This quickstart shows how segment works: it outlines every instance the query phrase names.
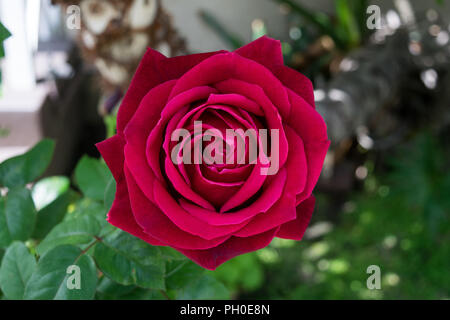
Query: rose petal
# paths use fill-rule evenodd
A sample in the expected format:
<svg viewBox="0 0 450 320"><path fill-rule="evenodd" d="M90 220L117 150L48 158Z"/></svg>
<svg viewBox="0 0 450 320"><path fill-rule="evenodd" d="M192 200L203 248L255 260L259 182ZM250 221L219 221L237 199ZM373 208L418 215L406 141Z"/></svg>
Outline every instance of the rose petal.
<svg viewBox="0 0 450 320"><path fill-rule="evenodd" d="M130 200L132 211L136 221L146 234L170 246L185 249L208 249L216 246L228 239L229 236L218 237L218 238L211 240L206 240L202 238L186 232L180 229L157 207L149 200L145 196L137 185L129 171L125 168L125 172L128 189L131 195Z"/></svg>
<svg viewBox="0 0 450 320"><path fill-rule="evenodd" d="M125 141L118 135L116 135L96 145L114 176L116 183L116 192L114 201L110 210L107 216L107 221L111 224L153 245L165 245L165 244L146 234L143 231L136 222L132 213L123 169L124 161L123 148Z"/></svg>
<svg viewBox="0 0 450 320"><path fill-rule="evenodd" d="M154 88L145 96L136 112L124 130L126 145L124 150L127 166L141 189L148 198L152 200L153 194L152 184L155 177L155 173L146 160L146 144L148 136L152 128L159 119L160 112L163 107L174 84L174 81L169 81ZM155 172L160 174L159 167Z"/></svg>
<svg viewBox="0 0 450 320"><path fill-rule="evenodd" d="M286 170L281 170L277 175L268 177L268 181L264 187L261 195L252 203L247 207L240 209L235 212L230 212L225 214L207 210L180 199L180 205L192 215L212 225L222 225L239 224L250 219L259 214L263 214L273 206L281 196L286 180Z"/></svg>
<svg viewBox="0 0 450 320"><path fill-rule="evenodd" d="M217 238L230 235L244 226L246 222L240 224L232 225L214 226L206 223L202 220L191 215L181 207L160 183L156 180L154 184L154 191L155 203L170 220L182 230L191 234L207 240L213 240Z"/></svg>
<svg viewBox="0 0 450 320"><path fill-rule="evenodd" d="M266 232L250 237L243 238L233 237L221 244L213 248L206 250L188 250L177 248L176 249L201 266L210 270L215 270L219 265L236 256L246 253L261 249L269 245L279 228L275 228Z"/></svg>
<svg viewBox="0 0 450 320"><path fill-rule="evenodd" d="M198 86L211 85L229 79L238 79L248 83L258 85L265 93L277 108L279 112L283 117L287 117L290 112L290 105L285 88L279 80L264 66L252 60L243 57L235 53L227 53L223 54L218 54L203 61L183 75L178 81L172 92L172 96Z"/></svg>
<svg viewBox="0 0 450 320"><path fill-rule="evenodd" d="M234 51L236 53L246 58L250 59L259 63L263 65L272 71L278 67L284 64L283 60L283 56L281 46L281 42L266 36L263 36Z"/></svg>
<svg viewBox="0 0 450 320"><path fill-rule="evenodd" d="M329 141L321 141L323 142L311 143L305 144L305 151L307 162L308 171L307 181L304 189L301 193L297 195L297 204L310 196L320 176L323 165L327 151L329 147L330 143Z"/></svg>
<svg viewBox="0 0 450 320"><path fill-rule="evenodd" d="M183 74L202 61L214 55L225 52L222 51L188 55L171 58L167 58L155 50L149 48L144 55L138 67L119 109L117 123L117 129L119 134L122 132L128 122L134 114L138 107L143 97L154 87L164 82L178 78Z"/></svg>
<svg viewBox="0 0 450 320"><path fill-rule="evenodd" d="M297 212L296 219L292 221L286 223L281 226L276 236L280 238L296 240L301 240L306 230L312 215L314 209L315 203L315 199L313 195L311 197L299 204L296 211Z"/></svg>
<svg viewBox="0 0 450 320"><path fill-rule="evenodd" d="M215 84L215 86L221 93L237 93L246 97L254 101L259 105L260 105L264 112L266 123L267 121L266 129L270 130L274 129L279 131L279 168L283 167L287 158L288 152L288 143L283 129L282 120L277 110L265 93L259 86L245 82L241 80L229 79Z"/></svg>
<svg viewBox="0 0 450 320"><path fill-rule="evenodd" d="M288 94L291 105L291 112L289 116L286 120L290 127L296 131L302 139L305 145L312 141L314 143L328 140L327 133L327 127L321 115L314 109L300 96L295 93L291 90L287 89Z"/></svg>
<svg viewBox="0 0 450 320"><path fill-rule="evenodd" d="M116 181L123 179L123 167L124 159L123 150L125 143L124 138L116 134L112 137L96 144L96 146L105 161L112 173Z"/></svg>
<svg viewBox="0 0 450 320"><path fill-rule="evenodd" d="M313 86L310 80L305 76L299 72L286 66L278 66L274 71L274 73L281 82L287 87L293 91L301 97L311 106L315 109L314 91Z"/></svg>
<svg viewBox="0 0 450 320"><path fill-rule="evenodd" d="M107 221L111 224L143 240L152 245L161 246L165 246L166 244L160 241L144 232L142 228L138 225L135 219L131 209L127 187L125 181L121 181L121 182L117 184L116 190L116 194L115 199L111 208L107 216Z"/></svg>

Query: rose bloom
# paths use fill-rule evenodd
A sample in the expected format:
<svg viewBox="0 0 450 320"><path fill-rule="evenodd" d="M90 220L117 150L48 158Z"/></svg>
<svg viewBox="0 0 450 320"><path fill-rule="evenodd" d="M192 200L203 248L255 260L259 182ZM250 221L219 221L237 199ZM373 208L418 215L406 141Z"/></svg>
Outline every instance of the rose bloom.
<svg viewBox="0 0 450 320"><path fill-rule="evenodd" d="M205 268L213 270L222 263L238 255L266 247L274 237L301 240L313 212L315 201L312 192L318 180L329 144L324 121L315 109L312 84L306 77L284 65L280 42L264 36L233 52L221 51L168 58L149 48L141 62L119 109L117 121L117 135L96 145L112 172L117 183L115 199L106 219L113 225L155 246L170 246ZM171 139L173 130L183 128L192 132L194 121L202 121L203 130L217 129L224 133L228 129L257 129L278 130L277 150L279 154L278 169L275 174L262 174L262 162L226 164L190 163L174 163L171 159L171 151L178 142Z"/></svg>

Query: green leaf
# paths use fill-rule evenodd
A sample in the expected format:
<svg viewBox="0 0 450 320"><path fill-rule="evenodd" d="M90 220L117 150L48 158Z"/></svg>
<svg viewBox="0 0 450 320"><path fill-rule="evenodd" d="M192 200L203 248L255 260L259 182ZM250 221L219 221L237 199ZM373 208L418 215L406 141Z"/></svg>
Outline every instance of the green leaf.
<svg viewBox="0 0 450 320"><path fill-rule="evenodd" d="M113 281L104 275L97 286L97 292L112 299L132 292L135 288L138 288L134 285L127 285L125 286Z"/></svg>
<svg viewBox="0 0 450 320"><path fill-rule="evenodd" d="M142 288L134 285L126 286L121 285L104 276L97 287L96 299L103 300L145 300L166 299L159 290L155 290Z"/></svg>
<svg viewBox="0 0 450 320"><path fill-rule="evenodd" d="M216 299L229 299L229 293L223 284L218 281L212 277L208 275L203 275L202 277L195 279L188 284L184 287L176 292L176 299L181 300L193 300Z"/></svg>
<svg viewBox="0 0 450 320"><path fill-rule="evenodd" d="M42 239L58 224L63 220L66 214L69 205L73 200L75 196L75 192L69 191L63 194L51 203L40 210L37 214L36 226L32 236L35 239Z"/></svg>
<svg viewBox="0 0 450 320"><path fill-rule="evenodd" d="M205 272L205 270L196 264L191 261L187 259L183 261L170 261L166 263L166 285L167 289L172 290L180 289L188 285L193 281L203 276Z"/></svg>
<svg viewBox="0 0 450 320"><path fill-rule="evenodd" d="M0 197L0 247L7 247L12 241L17 240L24 241L30 238L35 225L36 213L31 196L30 191L24 188L17 189L11 189L6 197Z"/></svg>
<svg viewBox="0 0 450 320"><path fill-rule="evenodd" d="M85 156L79 161L79 162L75 170L75 179L78 186L80 188L84 195L93 199L103 201L104 199L105 190L112 176L109 170L105 164L99 160Z"/></svg>
<svg viewBox="0 0 450 320"><path fill-rule="evenodd" d="M68 206L73 197L74 193L70 191L70 180L66 177L55 176L55 177L44 178L35 184L32 189L32 194L33 200L38 211L37 216L36 227L32 236L34 239L42 239L48 234L53 227L62 221L67 211Z"/></svg>
<svg viewBox="0 0 450 320"><path fill-rule="evenodd" d="M338 21L337 29L340 34L341 39L344 39L350 48L358 45L361 39L361 37L358 26L358 23L353 13L349 0L335 0L336 10Z"/></svg>
<svg viewBox="0 0 450 320"><path fill-rule="evenodd" d="M184 255L174 249L170 247L159 247L159 250L163 258L169 261L184 261L189 260Z"/></svg>
<svg viewBox="0 0 450 320"><path fill-rule="evenodd" d="M3 42L8 38L12 35L11 34L7 28L1 23L0 24L0 58L2 58L6 55L5 54Z"/></svg>
<svg viewBox="0 0 450 320"><path fill-rule="evenodd" d="M40 210L48 205L54 201L60 196L68 191L70 185L70 181L67 177L59 176L55 176L42 179L33 186L32 191L32 196L37 210Z"/></svg>
<svg viewBox="0 0 450 320"><path fill-rule="evenodd" d="M95 248L94 257L100 270L107 276L113 280L123 285L137 285L144 288L161 289L165 288L164 278L165 268L164 262L157 247L152 246L127 233L118 229L103 239Z"/></svg>
<svg viewBox="0 0 450 320"><path fill-rule="evenodd" d="M86 215L72 220L63 222L55 227L51 231L39 245L37 246L36 251L39 255L43 255L48 251L60 245L67 244L77 245L82 244L86 244L93 241L100 231L100 226L93 216Z"/></svg>
<svg viewBox="0 0 450 320"><path fill-rule="evenodd" d="M23 299L25 288L28 281L36 267L36 262L34 257L30 253L26 246L21 242L13 242L8 248L6 252L0 268L0 286L7 299L15 300L19 300Z"/></svg>
<svg viewBox="0 0 450 320"><path fill-rule="evenodd" d="M116 182L114 178L111 178L105 190L104 199L105 208L109 211L109 210L112 206L113 202L115 198L116 188Z"/></svg>
<svg viewBox="0 0 450 320"><path fill-rule="evenodd" d="M23 155L17 156L9 159L0 164L0 184L9 188L19 186L23 186L26 184L35 180L44 173L51 161L54 149L54 143L52 140L44 139Z"/></svg>
<svg viewBox="0 0 450 320"><path fill-rule="evenodd" d="M274 0L280 3L283 3L287 5L291 8L293 12L301 16L308 22L316 26L316 27L322 34L330 36L338 47L345 48L345 43L343 43L330 18L325 14L321 12L315 12L292 0Z"/></svg>
<svg viewBox="0 0 450 320"><path fill-rule="evenodd" d="M97 201L95 201L89 198L83 198L75 203L74 210L65 216L64 221L70 221L74 219L78 219L80 217L88 215L96 219L102 229L106 228L107 226L111 226L106 220L107 215L106 214L106 210L103 204Z"/></svg>
<svg viewBox="0 0 450 320"><path fill-rule="evenodd" d="M53 249L40 258L35 271L29 280L25 290L24 298L30 300L48 300L52 299L59 300L84 300L93 299L95 293L97 282L97 272L94 261L90 256L83 253L79 248L69 245L63 245ZM72 266L79 267L80 284L80 288L74 288L69 285L74 283L74 279L77 275L77 273L68 268Z"/></svg>

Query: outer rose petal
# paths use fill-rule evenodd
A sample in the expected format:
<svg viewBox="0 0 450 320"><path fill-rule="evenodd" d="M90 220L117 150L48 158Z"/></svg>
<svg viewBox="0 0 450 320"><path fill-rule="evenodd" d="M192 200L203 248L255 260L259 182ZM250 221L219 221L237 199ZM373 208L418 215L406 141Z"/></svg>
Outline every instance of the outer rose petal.
<svg viewBox="0 0 450 320"><path fill-rule="evenodd" d="M284 66L283 57L281 46L281 42L277 40L270 38L266 36L262 36L256 40L234 51L236 53L246 58L250 59L259 63L263 65L273 72L275 70L280 66Z"/></svg>
<svg viewBox="0 0 450 320"><path fill-rule="evenodd" d="M159 52L149 48L144 55L138 67L120 107L118 112L117 127L118 132L121 133L130 119L134 114L144 96L154 87L164 82L178 78L203 60L216 54L226 52L221 51L188 55L171 58L167 58Z"/></svg>
<svg viewBox="0 0 450 320"><path fill-rule="evenodd" d="M236 237L232 237L220 245L207 250L189 250L174 248L179 251L203 267L210 270L215 270L219 265L236 256L261 249L267 246L271 242L279 228L276 228L254 236L242 238Z"/></svg>
<svg viewBox="0 0 450 320"><path fill-rule="evenodd" d="M276 236L280 238L296 240L301 240L305 232L311 218L314 209L315 201L314 195L310 197L297 206L297 215L296 219L288 222L282 225L279 230Z"/></svg>
<svg viewBox="0 0 450 320"><path fill-rule="evenodd" d="M310 80L305 76L299 72L288 67L283 65L278 67L274 70L274 73L281 82L287 87L303 98L308 104L315 108L314 92L312 84Z"/></svg>
<svg viewBox="0 0 450 320"><path fill-rule="evenodd" d="M140 238L145 241L153 245L160 245L164 246L165 244L144 233L143 231L136 222L132 213L127 189L123 171L124 158L123 151L124 141L120 136L116 135L96 145L101 153L107 164L113 174L117 184L115 199L108 215L107 221L113 225Z"/></svg>
<svg viewBox="0 0 450 320"><path fill-rule="evenodd" d="M169 81L156 87L149 91L142 101L138 109L124 130L125 140L126 138L125 154L127 166L130 170L145 195L151 200L153 196L152 182L156 174L154 173L146 160L146 148L147 138L151 131L152 126L156 124L155 113L159 119L160 110L162 109L173 86L174 81Z"/></svg>
<svg viewBox="0 0 450 320"><path fill-rule="evenodd" d="M128 189L131 195L130 201L131 203L132 211L137 222L144 232L172 247L191 249L197 249L202 250L217 246L229 238L228 236L219 237L211 240L207 240L184 231L180 229L155 205L149 200L145 196L139 188L131 174L127 169L125 170Z"/></svg>
<svg viewBox="0 0 450 320"><path fill-rule="evenodd" d="M262 89L273 104L277 106L278 111L285 119L289 114L291 108L285 88L272 72L264 66L252 60L243 57L236 53L227 53L225 54L219 54L203 61L187 72L179 79L173 90L172 95L173 96L182 92L198 86L214 84L229 79L238 79L258 86Z"/></svg>
<svg viewBox="0 0 450 320"><path fill-rule="evenodd" d="M114 136L108 139L103 141L96 144L96 146L112 173L116 181L118 181L124 178L123 166L124 162L124 157L123 150L125 143L122 137L118 135L114 135Z"/></svg>
<svg viewBox="0 0 450 320"><path fill-rule="evenodd" d="M165 246L164 243L145 233L142 229L136 222L130 205L129 196L126 185L125 181L121 181L121 182L117 184L116 196L111 209L108 214L107 221L111 224L141 239L152 245L161 246Z"/></svg>
<svg viewBox="0 0 450 320"><path fill-rule="evenodd" d="M330 143L329 141L321 141L323 142L311 143L305 145L305 152L308 164L308 172L307 181L303 192L297 195L297 204L304 200L310 196L320 176L323 165L327 151L329 147Z"/></svg>

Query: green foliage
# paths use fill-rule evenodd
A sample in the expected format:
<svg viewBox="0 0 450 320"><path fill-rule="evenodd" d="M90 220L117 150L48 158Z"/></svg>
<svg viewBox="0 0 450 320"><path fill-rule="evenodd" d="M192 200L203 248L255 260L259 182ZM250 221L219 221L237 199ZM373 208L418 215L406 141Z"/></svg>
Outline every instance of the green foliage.
<svg viewBox="0 0 450 320"><path fill-rule="evenodd" d="M115 191L115 181L104 172L104 162L90 158L82 158L75 175L81 194L70 188L68 178L52 177L25 183L33 186L17 185L3 190L0 199L0 284L3 299L215 299L229 298L229 289L233 297L267 299L441 299L450 297L450 279L447 271L450 267L450 218L450 174L447 169L450 157L449 151L441 147L434 135L424 134L418 136L411 144L400 146L395 154L381 167L387 167L387 172L380 177L371 158L365 165L370 173L363 183L363 190L354 194L338 214L338 221L329 221L327 196L321 194L311 227L322 227L322 233L314 238L307 237L301 242L276 239L268 247L257 252L237 257L219 267L216 271L206 271L171 248L152 246L106 223L106 214L112 203ZM382 290L370 290L366 288L367 268L371 265L381 266ZM75 265L81 270L80 289L70 289L74 274L69 267ZM89 186L87 175L96 176L95 187ZM18 175L16 181L25 181L30 179ZM23 167L27 166L28 161L21 161Z"/></svg>
<svg viewBox="0 0 450 320"><path fill-rule="evenodd" d="M221 283L207 275L204 270L171 248L152 246L141 240L108 224L106 220L106 215L113 202L116 188L115 182L105 164L101 160L83 157L75 169L75 181L82 194L70 189L70 180L65 177L48 177L35 181L45 170L51 159L49 155L53 149L53 142L45 140L25 154L3 162L0 166L0 180L4 187L0 201L0 287L4 299L136 299L224 298L228 297L228 291ZM78 270L81 276L78 285L76 278Z"/></svg>
<svg viewBox="0 0 450 320"><path fill-rule="evenodd" d="M84 156L80 161L77 166L75 170L75 180L78 186L81 190L84 195L95 200L104 200L105 190L112 176L109 170L105 164L95 159Z"/></svg>
<svg viewBox="0 0 450 320"><path fill-rule="evenodd" d="M9 191L7 197L0 197L0 247L6 248L12 241L17 240L26 241L31 235L34 228L36 217L36 212L31 195L29 190L24 188L14 188Z"/></svg>
<svg viewBox="0 0 450 320"><path fill-rule="evenodd" d="M241 297L248 298L296 299L448 299L450 295L450 277L448 273L450 266L450 218L450 174L447 169L450 158L450 152L442 148L434 135L420 134L412 143L398 147L396 153L388 161L388 172L378 177L371 161L365 164L370 173L364 182L364 190L353 195L338 214L339 220L333 229L325 228L321 236L281 245L277 241L257 253L264 270L266 281L256 290L240 290ZM366 272L369 265L378 265L381 270L381 290L369 290L365 284L369 276ZM318 203L310 228L324 224L327 203L321 199ZM247 273L243 271L239 274L242 279Z"/></svg>
<svg viewBox="0 0 450 320"><path fill-rule="evenodd" d="M114 178L111 178L106 187L105 193L104 196L104 201L105 207L108 211L110 209L113 203L115 197L116 189L116 184Z"/></svg>
<svg viewBox="0 0 450 320"><path fill-rule="evenodd" d="M28 183L33 181L43 174L46 168L47 168L51 161L54 149L54 142L50 140L42 140L28 152L24 154L7 160L0 164L0 186L5 186L9 188L17 187L26 185Z"/></svg>
<svg viewBox="0 0 450 320"><path fill-rule="evenodd" d="M179 290L175 295L176 299L187 300L191 300L196 299L200 300L209 299L228 299L228 292L225 286L214 278L208 275L204 275L190 282L185 287Z"/></svg>
<svg viewBox="0 0 450 320"><path fill-rule="evenodd" d="M37 210L36 226L32 236L35 239L43 239L54 226L61 222L64 217L68 207L71 202L76 196L74 192L69 189L70 183L69 178L63 177L48 177L50 178L45 178L35 184L32 189L32 196Z"/></svg>
<svg viewBox="0 0 450 320"><path fill-rule="evenodd" d="M4 45L3 42L11 36L11 34L7 28L1 23L0 24L0 58L3 58L5 55Z"/></svg>
<svg viewBox="0 0 450 320"><path fill-rule="evenodd" d="M210 274L225 284L228 289L237 294L240 291L251 291L260 288L264 281L264 272L263 267L256 253L251 253L245 255L239 256L225 263L219 267L214 272L210 272Z"/></svg>
<svg viewBox="0 0 450 320"><path fill-rule="evenodd" d="M8 299L18 300L23 299L24 295L25 287L36 267L36 261L25 245L21 242L13 242L8 248L2 261L0 269L0 286L2 291Z"/></svg>
<svg viewBox="0 0 450 320"><path fill-rule="evenodd" d="M90 256L85 254L82 250L74 246L68 245L65 245L56 247L41 257L36 268L26 286L24 298L31 300L48 300L52 299L61 300L84 300L93 298L96 290L97 278L97 273L94 261ZM75 265L80 268L80 278L81 284L80 289L69 289L67 284L69 280L68 267Z"/></svg>
<svg viewBox="0 0 450 320"><path fill-rule="evenodd" d="M55 226L51 231L36 248L37 254L42 255L48 251L60 245L67 244L80 245L89 243L100 233L100 226L93 216L85 215L78 218L63 222Z"/></svg>
<svg viewBox="0 0 450 320"><path fill-rule="evenodd" d="M133 236L120 230L116 230L104 238L95 248L94 256L101 271L111 279L122 285L137 285L144 288L155 289L165 289L164 277L165 271L165 264L157 247L150 246L144 242Z"/></svg>

